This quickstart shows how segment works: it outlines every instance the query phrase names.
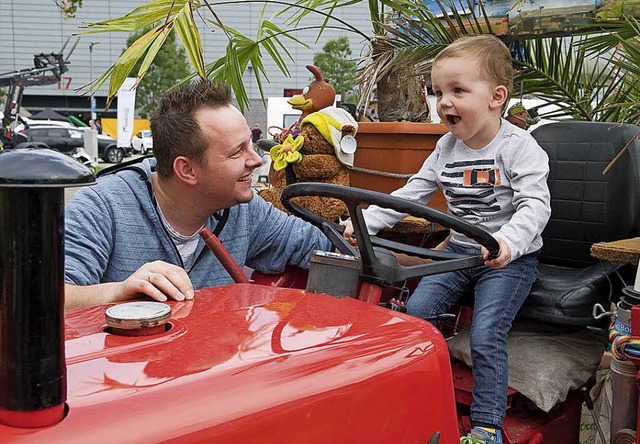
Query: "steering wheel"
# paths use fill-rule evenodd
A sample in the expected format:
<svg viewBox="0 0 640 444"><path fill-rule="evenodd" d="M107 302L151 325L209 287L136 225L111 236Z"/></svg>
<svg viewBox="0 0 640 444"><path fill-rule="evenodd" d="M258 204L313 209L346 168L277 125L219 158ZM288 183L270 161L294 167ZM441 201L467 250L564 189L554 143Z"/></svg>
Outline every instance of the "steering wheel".
<svg viewBox="0 0 640 444"><path fill-rule="evenodd" d="M311 223L320 229L341 253L362 258L362 278L383 285L387 285L413 278L482 265L485 261L480 254L461 254L439 251L427 248L417 247L368 235L362 211L361 205L370 204L390 209L436 223L469 237L488 249L492 257L497 257L500 247L495 238L487 231L462 219L415 202L373 191L330 184L305 182L289 185L281 192L281 201L284 207L293 214ZM290 199L304 196L314 196L335 198L343 201L346 205L353 224L359 250L351 246L342 236L343 226L319 216L294 202ZM432 263L408 266L400 265L396 257L387 250L394 251L424 258L432 259Z"/></svg>

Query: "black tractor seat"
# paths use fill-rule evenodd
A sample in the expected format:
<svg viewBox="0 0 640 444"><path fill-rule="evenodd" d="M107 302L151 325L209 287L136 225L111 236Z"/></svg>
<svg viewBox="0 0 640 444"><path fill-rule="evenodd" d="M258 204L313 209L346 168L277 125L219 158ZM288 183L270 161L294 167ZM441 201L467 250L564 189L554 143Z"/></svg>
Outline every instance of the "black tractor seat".
<svg viewBox="0 0 640 444"><path fill-rule="evenodd" d="M640 127L627 124L571 121L545 125L535 129L532 134L549 156L550 173L548 181L551 197L551 217L542 235L544 243L540 257L539 276L519 313L519 317L542 322L578 326L594 325L598 322L592 315L594 305L598 303L608 308L611 296L617 297L624 284L616 272L621 272L624 265L620 263L602 262L591 257L590 249L593 244L634 237L640 235L640 145L638 138ZM625 151L606 174L602 172L618 154Z"/></svg>

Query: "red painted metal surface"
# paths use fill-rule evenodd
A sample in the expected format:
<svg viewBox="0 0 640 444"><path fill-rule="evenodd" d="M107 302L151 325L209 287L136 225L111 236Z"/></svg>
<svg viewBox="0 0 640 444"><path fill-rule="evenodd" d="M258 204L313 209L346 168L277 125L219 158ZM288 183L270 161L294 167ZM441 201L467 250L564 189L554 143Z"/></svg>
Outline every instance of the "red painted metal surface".
<svg viewBox="0 0 640 444"><path fill-rule="evenodd" d="M64 416L64 412L65 408L64 404L56 405L56 406L33 411L15 411L0 409L0 424L4 424L15 427L24 428L42 427L56 424L62 420Z"/></svg>
<svg viewBox="0 0 640 444"><path fill-rule="evenodd" d="M193 301L169 302L173 310L169 331L155 336L139 337L114 336L105 332L104 306L65 312L68 389L68 413L63 421L49 428L23 429L0 426L0 442L130 443L173 442L240 443L346 443L363 442L410 443L427 442L437 430L442 434L440 444L458 443L458 433L449 356L444 338L431 324L409 316L349 298L340 299L301 291L245 283L198 291Z"/></svg>
<svg viewBox="0 0 640 444"><path fill-rule="evenodd" d="M276 287L305 289L308 276L308 270L295 267L287 267L284 273L268 275L252 270L249 276L250 280L254 283Z"/></svg>
<svg viewBox="0 0 640 444"><path fill-rule="evenodd" d="M507 444L574 443L579 443L579 429L581 414L582 397L577 390L570 391L565 401L557 405L550 413L546 413L541 410L528 407L523 396L509 387L508 391L507 410L502 429L503 433L503 442ZM469 414L471 402L472 377L471 370L460 362L455 362L452 366L453 377L460 425L460 435L466 435L471 429Z"/></svg>
<svg viewBox="0 0 640 444"><path fill-rule="evenodd" d="M537 444L541 442L546 443L578 443L581 417L581 408L583 401L581 394L576 390L571 390L567 396L567 400L555 406L553 412L547 413L537 409L529 410L525 408L508 410L503 425L503 440L507 443Z"/></svg>
<svg viewBox="0 0 640 444"><path fill-rule="evenodd" d="M381 299L383 289L380 286L372 284L368 282L362 282L360 286L358 294L359 300L363 300L361 301L372 304L378 304Z"/></svg>

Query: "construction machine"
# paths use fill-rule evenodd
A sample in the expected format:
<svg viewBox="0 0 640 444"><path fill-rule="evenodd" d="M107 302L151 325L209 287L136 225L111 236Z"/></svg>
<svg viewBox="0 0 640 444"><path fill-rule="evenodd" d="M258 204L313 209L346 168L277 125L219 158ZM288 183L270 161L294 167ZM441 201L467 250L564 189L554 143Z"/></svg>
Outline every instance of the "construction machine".
<svg viewBox="0 0 640 444"><path fill-rule="evenodd" d="M19 124L18 117L20 111L24 88L31 86L37 86L54 84L60 81L64 73L68 71L69 57L77 45L78 39L71 48L68 55L64 56L64 51L69 41L68 38L61 50L57 52L35 54L33 59L34 67L0 73L0 88L8 87L7 93L2 116L2 126L0 130L0 142L5 148L13 146L11 140L15 127Z"/></svg>

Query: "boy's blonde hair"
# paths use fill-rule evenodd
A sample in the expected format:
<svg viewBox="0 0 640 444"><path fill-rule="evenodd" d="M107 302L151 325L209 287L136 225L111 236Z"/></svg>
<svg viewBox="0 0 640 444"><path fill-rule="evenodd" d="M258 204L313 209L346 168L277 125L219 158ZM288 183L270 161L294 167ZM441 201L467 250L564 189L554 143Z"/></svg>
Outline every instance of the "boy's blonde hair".
<svg viewBox="0 0 640 444"><path fill-rule="evenodd" d="M497 85L502 85L506 87L510 98L513 87L513 73L512 58L509 50L505 44L494 35L486 34L474 36L466 36L459 38L438 53L433 62L434 65L439 61L449 58L472 57L478 62L481 73L487 81L493 82Z"/></svg>

